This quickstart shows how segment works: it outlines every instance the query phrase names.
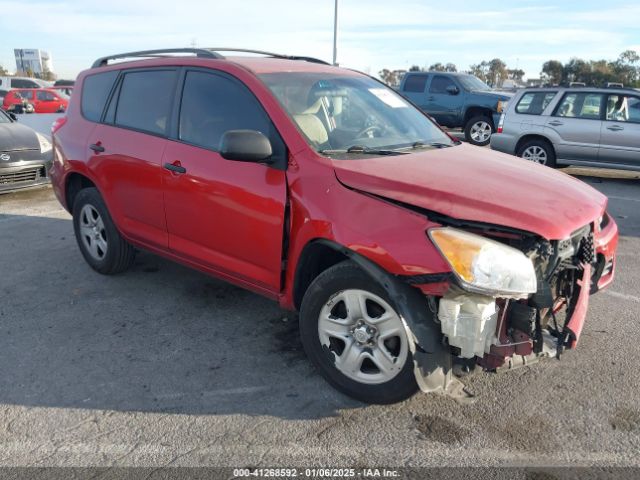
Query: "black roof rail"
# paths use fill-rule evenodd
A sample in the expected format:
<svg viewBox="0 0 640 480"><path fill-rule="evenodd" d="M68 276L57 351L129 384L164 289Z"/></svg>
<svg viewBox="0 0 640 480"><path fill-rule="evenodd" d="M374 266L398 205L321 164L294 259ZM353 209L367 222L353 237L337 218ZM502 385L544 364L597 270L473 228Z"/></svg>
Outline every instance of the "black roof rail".
<svg viewBox="0 0 640 480"><path fill-rule="evenodd" d="M168 55L166 54L183 53L190 53L202 58L223 59L224 57L214 51L208 49L194 48L172 48L170 49L162 49L141 51L131 52L107 56L99 58L93 63L92 68L95 68L108 65L109 60L140 57L163 57Z"/></svg>
<svg viewBox="0 0 640 480"><path fill-rule="evenodd" d="M252 53L280 59L297 60L304 61L321 64L329 65L331 64L327 62L313 57L303 56L287 55L264 51L258 50L238 48L207 48L206 50L213 52L229 52L248 53Z"/></svg>

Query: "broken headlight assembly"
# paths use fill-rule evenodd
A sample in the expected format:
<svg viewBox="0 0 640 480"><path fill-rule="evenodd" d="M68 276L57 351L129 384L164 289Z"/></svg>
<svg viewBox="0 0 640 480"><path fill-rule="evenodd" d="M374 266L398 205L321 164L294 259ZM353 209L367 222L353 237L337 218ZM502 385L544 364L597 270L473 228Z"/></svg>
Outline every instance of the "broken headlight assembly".
<svg viewBox="0 0 640 480"><path fill-rule="evenodd" d="M428 231L429 236L440 252L450 265L458 280L461 287L468 291L493 297L516 298L523 298L537 291L537 283L535 271L532 261L519 250L475 234L449 227L432 229Z"/></svg>

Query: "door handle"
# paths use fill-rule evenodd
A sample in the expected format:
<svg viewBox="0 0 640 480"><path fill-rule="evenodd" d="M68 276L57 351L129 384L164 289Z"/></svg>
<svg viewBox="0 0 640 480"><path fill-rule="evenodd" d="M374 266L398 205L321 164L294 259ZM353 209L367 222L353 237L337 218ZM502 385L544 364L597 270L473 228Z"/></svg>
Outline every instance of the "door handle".
<svg viewBox="0 0 640 480"><path fill-rule="evenodd" d="M608 130L615 131L620 131L625 129L621 126L617 125L614 125L606 127Z"/></svg>
<svg viewBox="0 0 640 480"><path fill-rule="evenodd" d="M166 163L164 164L164 168L175 173L182 174L186 173L186 168L183 167L179 164L181 163L177 161L173 163Z"/></svg>
<svg viewBox="0 0 640 480"><path fill-rule="evenodd" d="M550 125L554 126L558 126L563 125L563 122L562 122L555 120L554 121L550 121L549 124Z"/></svg>
<svg viewBox="0 0 640 480"><path fill-rule="evenodd" d="M431 96L427 98L428 101L432 101L436 99L432 96Z"/></svg>
<svg viewBox="0 0 640 480"><path fill-rule="evenodd" d="M104 152L105 150L105 149L101 144L101 142L96 142L98 143L92 144L88 147L95 152L98 153Z"/></svg>

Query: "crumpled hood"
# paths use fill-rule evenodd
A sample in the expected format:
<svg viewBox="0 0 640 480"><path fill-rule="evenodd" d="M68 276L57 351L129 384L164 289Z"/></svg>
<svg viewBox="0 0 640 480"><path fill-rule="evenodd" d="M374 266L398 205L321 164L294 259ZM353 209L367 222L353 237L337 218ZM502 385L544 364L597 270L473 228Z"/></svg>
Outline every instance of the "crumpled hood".
<svg viewBox="0 0 640 480"><path fill-rule="evenodd" d="M583 182L561 172L509 155L478 147L462 144L458 146L403 155L333 161L337 178L348 187L422 208L461 220L481 222L532 232L550 240L567 238L573 231L597 219L605 209L608 198Z"/></svg>
<svg viewBox="0 0 640 480"><path fill-rule="evenodd" d="M40 148L39 143L34 130L24 125L15 122L11 123L0 123L0 151L5 152L20 150L34 149L39 150Z"/></svg>

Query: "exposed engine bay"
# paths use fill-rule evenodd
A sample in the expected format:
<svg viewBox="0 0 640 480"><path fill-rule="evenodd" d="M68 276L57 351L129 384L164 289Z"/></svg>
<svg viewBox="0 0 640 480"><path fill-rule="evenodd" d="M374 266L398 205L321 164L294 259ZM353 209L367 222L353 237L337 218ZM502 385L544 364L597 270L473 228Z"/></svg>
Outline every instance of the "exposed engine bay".
<svg viewBox="0 0 640 480"><path fill-rule="evenodd" d="M511 232L470 230L519 250L534 264L537 287L535 293L520 298L482 295L470 292L453 284L447 293L436 300L435 312L450 353L468 370L476 365L492 371L529 364L544 356L555 356L559 358L566 348L573 348L578 340L586 312L589 294L596 290L599 278L609 273L613 267L612 261L605 265L604 257L599 258L595 251L594 234L606 225L608 218L605 214L597 224L592 223L573 232L569 238L559 241L548 241L532 234Z"/></svg>

